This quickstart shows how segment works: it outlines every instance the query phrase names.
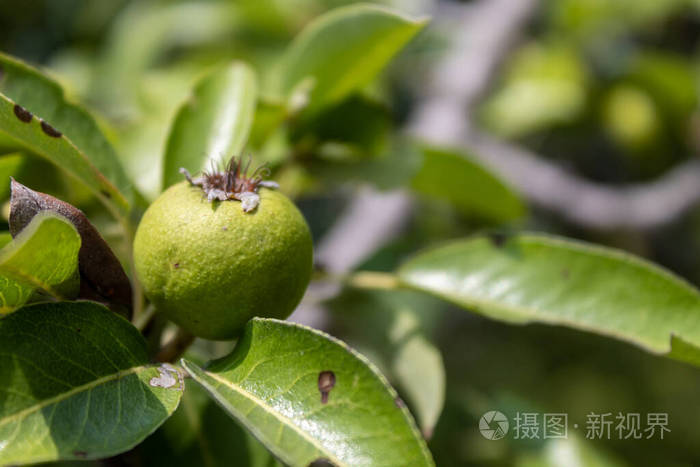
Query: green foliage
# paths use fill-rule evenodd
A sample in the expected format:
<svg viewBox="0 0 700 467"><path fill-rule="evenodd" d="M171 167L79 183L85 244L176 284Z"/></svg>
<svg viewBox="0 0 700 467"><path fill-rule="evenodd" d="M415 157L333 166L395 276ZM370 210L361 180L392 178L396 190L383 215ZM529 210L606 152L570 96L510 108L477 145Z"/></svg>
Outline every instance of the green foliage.
<svg viewBox="0 0 700 467"><path fill-rule="evenodd" d="M335 327L334 331L346 336L348 343L370 358L389 379L391 383L397 386L405 397L405 401L415 415L422 433L429 440L442 411L445 397L446 376L441 351L433 340L435 317L439 315L441 305L438 301L419 293L393 290L389 291L349 289L328 304L333 313Z"/></svg>
<svg viewBox="0 0 700 467"><path fill-rule="evenodd" d="M163 174L163 189L184 179L178 170L183 167L194 173L207 168L207 163L222 164L227 155L241 153L247 141L254 115L257 101L256 78L253 70L245 63L234 63L208 75L197 84L192 95L180 109L170 132L165 155Z"/></svg>
<svg viewBox="0 0 700 467"><path fill-rule="evenodd" d="M13 356L0 360L0 372L4 388L0 416L0 437L3 441L0 459L2 465L66 459L96 459L116 454L134 446L164 422L178 405L183 389L178 381L169 387L154 387L153 379L162 377L161 368L149 364L144 340L134 327L105 308L91 302L33 305L0 320L0 354Z"/></svg>
<svg viewBox="0 0 700 467"><path fill-rule="evenodd" d="M519 197L500 180L496 178L475 162L457 152L426 147L422 152L423 156L422 166L411 182L412 188L421 194L449 202L465 214L500 222L514 220L523 216L525 212L525 207Z"/></svg>
<svg viewBox="0 0 700 467"><path fill-rule="evenodd" d="M299 35L290 46L285 55L282 69L279 74L281 78L280 91L289 100L292 108L300 107L312 112L339 101L358 88L367 84L408 41L425 26L425 21L409 19L385 9L368 5L357 5L337 9L318 18Z"/></svg>
<svg viewBox="0 0 700 467"><path fill-rule="evenodd" d="M0 315L10 312L26 303L37 289L41 290L58 299L72 299L77 297L79 288L78 265L78 253L81 243L81 239L73 225L61 215L45 212L35 216L26 228L21 231L14 240L6 244L0 251L0 300L3 304L0 308ZM50 248L46 245L56 245Z"/></svg>
<svg viewBox="0 0 700 467"><path fill-rule="evenodd" d="M179 406L173 415L164 423L162 427L146 440L139 450L146 465L188 466L199 465L243 465L253 467L271 467L280 465L269 452L250 434L246 431L220 407L199 384L192 380L187 380L186 388Z"/></svg>
<svg viewBox="0 0 700 467"><path fill-rule="evenodd" d="M121 215L125 215L128 210L131 194L130 185L113 149L91 116L83 109L67 101L59 85L36 70L4 54L0 54L0 130L24 146L49 160L84 184L101 200Z"/></svg>
<svg viewBox="0 0 700 467"><path fill-rule="evenodd" d="M196 381L202 385L220 405L258 438L278 458L288 465L306 465L318 459L325 459L336 465L372 465L387 459L399 459L407 465L432 465L432 459L410 416L394 391L368 361L339 341L323 333L301 326L274 320L256 318L250 321L234 352L210 365L206 371L186 360L181 363ZM323 374L330 375L330 382L325 382Z"/></svg>
<svg viewBox="0 0 700 467"><path fill-rule="evenodd" d="M564 325L596 332L637 344L653 352L676 356L674 343L678 340L697 346L693 354L685 347L683 358L700 365L700 328L697 321L700 293L682 279L652 264L617 251L547 236L522 234L515 236L495 234L456 242L418 254L399 269L398 275L406 286L433 294L479 313L511 323L541 322Z"/></svg>
<svg viewBox="0 0 700 467"><path fill-rule="evenodd" d="M46 195L34 192L23 201L30 214L18 226L6 210L20 201L15 192L0 215L0 465L107 458L139 465L434 465L563 465L625 465L700 462L695 441L700 358L700 226L696 208L671 227L652 232L604 232L568 224L535 208L464 149L441 148L410 138L401 128L421 98L424 77L457 32L439 24L425 32L426 21L404 14L430 10L432 1L388 0L365 4L340 0L205 2L78 2L59 7L14 5L10 14L0 6L0 47L20 43L19 56L47 58L52 76L0 52L0 185L12 178L53 195L51 208L40 204ZM700 2L681 0L560 0L544 2L477 109L472 122L600 183L628 183L657 177L696 153L697 99L696 17ZM285 195L296 199L316 239L323 235L362 188L401 190L414 208L404 227L357 270L340 275L320 263L297 318L315 320L362 353L322 331L282 321L234 316L248 301L263 309L249 314L285 317L304 291L284 288L307 277L283 270L299 255L311 257L304 247L274 253L276 262L264 263L260 254L275 243L269 221L253 232L210 221L200 229L206 251L197 246L189 226L232 208L246 221L239 205L209 204L194 192L206 213L179 201L149 227L163 234L143 248L163 274L153 287L149 270L133 271L134 232L144 213L162 190L182 180L180 166L195 174L213 163L248 154L267 167ZM670 437L637 443L589 442L579 430L564 440L485 440L477 431L480 416L488 410L571 413L570 425L599 409L671 413ZM192 340L217 321L235 318L244 331L235 343ZM653 261L614 249L547 235L517 233L521 227L562 233L632 251ZM51 10L44 33L14 28ZM188 318L166 323L166 301ZM185 251L202 268L194 271L178 260ZM514 233L473 235L494 226ZM188 291L187 299L177 295L179 276ZM368 218L382 218L384 213L368 205ZM49 49L31 40L54 37ZM66 218L51 212L58 205L72 214ZM256 300L243 295L262 283ZM121 317L132 307L134 326ZM7 201L7 185L0 186L0 199ZM235 273L221 266L235 259ZM145 299L142 284L156 292ZM132 266L129 280L121 265Z"/></svg>

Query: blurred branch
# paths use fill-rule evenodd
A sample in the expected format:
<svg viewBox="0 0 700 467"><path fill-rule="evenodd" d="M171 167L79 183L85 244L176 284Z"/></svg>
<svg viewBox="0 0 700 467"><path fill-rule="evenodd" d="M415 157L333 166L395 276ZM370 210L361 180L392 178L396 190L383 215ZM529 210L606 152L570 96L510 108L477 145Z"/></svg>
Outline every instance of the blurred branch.
<svg viewBox="0 0 700 467"><path fill-rule="evenodd" d="M569 221L588 227L602 229L626 228L633 229L649 229L669 223L700 201L700 160L692 160L681 164L653 182L622 187L612 187L582 179L523 148L499 141L483 133L473 132L463 139L469 151L526 196L532 202L561 216Z"/></svg>
<svg viewBox="0 0 700 467"><path fill-rule="evenodd" d="M455 22L450 29L451 47L434 69L422 101L414 114L409 130L420 137L437 143L446 142L453 144L463 135L469 124L468 114L487 90L498 67L538 5L537 0L482 0L476 3L450 8L439 13L435 21L440 21L445 14L450 22Z"/></svg>
<svg viewBox="0 0 700 467"><path fill-rule="evenodd" d="M451 50L436 68L424 100L410 128L413 133L421 138L439 144L463 147L511 184L532 202L561 216L571 222L596 229L650 229L672 221L700 201L700 161L695 160L682 164L653 182L624 187L612 187L586 180L521 147L498 140L473 127L469 117L474 106L487 88L502 57L506 54L522 26L537 7L535 0L494 0L480 2L471 7L465 7Z"/></svg>
<svg viewBox="0 0 700 467"><path fill-rule="evenodd" d="M404 225L411 211L412 204L408 195L402 191L380 192L368 187L364 187L355 194L351 203L341 217L321 241L316 250L317 262L328 272L334 274L341 274L351 270L384 244L386 240L394 236Z"/></svg>

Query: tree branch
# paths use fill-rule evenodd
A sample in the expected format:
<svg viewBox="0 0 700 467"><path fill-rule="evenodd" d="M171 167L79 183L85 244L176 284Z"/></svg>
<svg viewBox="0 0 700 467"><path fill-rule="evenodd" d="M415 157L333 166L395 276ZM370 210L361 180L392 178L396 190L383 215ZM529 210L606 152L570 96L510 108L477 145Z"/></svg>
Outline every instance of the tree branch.
<svg viewBox="0 0 700 467"><path fill-rule="evenodd" d="M469 115L488 85L500 61L537 5L533 0L494 0L478 2L472 10L465 8L458 31L450 51L436 69L423 101L410 128L414 135L437 144L463 147L508 182L534 204L556 213L568 221L591 228L602 229L652 229L671 222L700 201L700 161L694 160L680 165L653 182L623 187L608 186L584 179L521 147L500 141L473 127Z"/></svg>
<svg viewBox="0 0 700 467"><path fill-rule="evenodd" d="M568 221L591 228L602 230L620 228L643 230L655 228L673 221L700 201L700 160L692 160L679 165L653 182L622 187L613 187L585 180L520 147L499 141L481 132L473 132L462 139L470 152L534 203L559 215Z"/></svg>

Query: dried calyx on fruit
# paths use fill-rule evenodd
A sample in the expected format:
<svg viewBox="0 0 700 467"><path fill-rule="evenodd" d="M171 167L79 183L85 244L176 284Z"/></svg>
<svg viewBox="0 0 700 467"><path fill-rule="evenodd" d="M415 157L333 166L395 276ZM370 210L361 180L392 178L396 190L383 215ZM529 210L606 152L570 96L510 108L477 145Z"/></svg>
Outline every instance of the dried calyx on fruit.
<svg viewBox="0 0 700 467"><path fill-rule="evenodd" d="M188 180L172 185L151 204L143 215L135 236L133 253L135 269L146 296L155 308L186 331L201 338L220 340L234 339L239 336L246 323L254 316L285 319L293 312L303 296L311 276L313 259L312 240L310 230L302 214L290 199L278 190L268 189L277 185L262 181L267 171L261 167L248 176L247 165L235 159L220 171L213 170L193 178L184 170Z"/></svg>
<svg viewBox="0 0 700 467"><path fill-rule="evenodd" d="M201 175L194 177L184 168L180 168L180 171L191 185L201 187L208 201L212 202L216 200L223 201L236 200L241 202L243 211L249 212L255 209L259 204L260 198L257 192L259 187L274 188L280 188L276 182L263 180L270 174L270 170L264 165L258 167L248 176L252 157L248 158L244 168L243 163L243 157L237 158L233 157L223 170L219 170L213 162L211 171L203 171Z"/></svg>

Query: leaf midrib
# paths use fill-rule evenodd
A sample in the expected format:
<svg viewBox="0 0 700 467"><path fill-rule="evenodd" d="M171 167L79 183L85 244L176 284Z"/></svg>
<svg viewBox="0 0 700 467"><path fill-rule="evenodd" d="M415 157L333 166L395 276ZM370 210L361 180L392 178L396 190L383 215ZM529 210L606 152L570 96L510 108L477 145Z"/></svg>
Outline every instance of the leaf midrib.
<svg viewBox="0 0 700 467"><path fill-rule="evenodd" d="M0 426L3 426L14 421L22 419L31 414L55 403L61 402L83 391L92 389L104 383L116 380L149 368L149 365L140 365L142 366L133 367L127 370L121 370L115 373L107 375L82 385L75 387L68 391L44 400L38 403L4 418L0 420Z"/></svg>
<svg viewBox="0 0 700 467"><path fill-rule="evenodd" d="M319 445L316 440L303 431L288 418L280 414L276 410L271 410L266 402L253 394L217 375L218 374L202 371L207 375L221 384L248 399L280 421L284 425L289 427L312 445L320 452L328 456L330 461L339 466L346 466L349 465L334 456L333 454L329 453L323 445Z"/></svg>

